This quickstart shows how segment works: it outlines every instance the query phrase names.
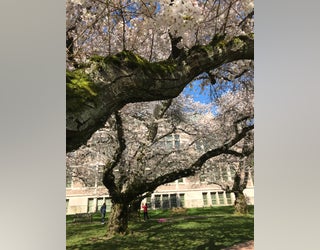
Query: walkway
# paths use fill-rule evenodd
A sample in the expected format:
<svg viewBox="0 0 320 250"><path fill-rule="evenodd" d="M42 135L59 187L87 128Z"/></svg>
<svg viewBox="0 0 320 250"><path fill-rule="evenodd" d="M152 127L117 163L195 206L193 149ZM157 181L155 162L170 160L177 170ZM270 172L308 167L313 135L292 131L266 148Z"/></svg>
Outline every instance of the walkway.
<svg viewBox="0 0 320 250"><path fill-rule="evenodd" d="M220 249L223 250L254 250L254 241L253 240L243 243L238 244L228 248Z"/></svg>

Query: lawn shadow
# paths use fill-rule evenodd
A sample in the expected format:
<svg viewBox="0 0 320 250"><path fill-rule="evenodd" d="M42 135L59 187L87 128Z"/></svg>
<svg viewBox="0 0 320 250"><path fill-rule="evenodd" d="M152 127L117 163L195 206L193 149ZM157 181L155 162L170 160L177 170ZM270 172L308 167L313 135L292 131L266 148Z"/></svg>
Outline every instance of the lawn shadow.
<svg viewBox="0 0 320 250"><path fill-rule="evenodd" d="M232 208L224 208L212 210L208 209L204 209L199 212L190 210L185 216L164 216L160 213L153 215L151 213L151 219L147 221L131 221L129 224L129 233L125 236L116 236L107 240L104 236L107 228L103 227L100 231L94 231L84 239L70 243L67 249L74 250L85 250L89 249L102 250L108 249L123 250L127 249L134 250L164 249L177 250L219 250L241 242L245 242L254 238L254 231L253 233L254 222L253 215L244 216L234 215ZM72 228L74 233L86 233L82 230L92 230L100 226L96 223L95 226L87 225L81 225L79 229ZM159 224L159 218L166 218L163 222Z"/></svg>

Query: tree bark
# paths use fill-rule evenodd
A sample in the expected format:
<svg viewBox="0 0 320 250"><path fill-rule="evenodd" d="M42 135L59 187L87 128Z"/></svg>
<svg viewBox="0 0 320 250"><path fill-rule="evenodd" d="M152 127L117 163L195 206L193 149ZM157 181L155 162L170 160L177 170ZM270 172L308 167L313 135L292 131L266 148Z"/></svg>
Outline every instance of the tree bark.
<svg viewBox="0 0 320 250"><path fill-rule="evenodd" d="M248 213L248 209L245 195L244 195L243 191L238 191L233 193L235 193L235 195L236 199L234 205L236 214L237 213L242 214L246 214Z"/></svg>
<svg viewBox="0 0 320 250"><path fill-rule="evenodd" d="M244 155L239 163L239 170L235 172L234 180L234 184L232 190L234 193L236 198L234 206L235 206L235 212L238 213L243 214L247 214L248 212L248 207L246 198L243 192L246 189L248 181L249 176L248 159L249 156L252 155L254 149L252 144L253 140L253 133L251 130L246 136L244 139L244 143L242 149L242 154Z"/></svg>
<svg viewBox="0 0 320 250"><path fill-rule="evenodd" d="M113 236L117 234L123 235L127 233L128 227L129 206L127 203L113 203L111 208L111 212L109 218L107 226L107 236L108 238Z"/></svg>
<svg viewBox="0 0 320 250"><path fill-rule="evenodd" d="M66 151L69 152L76 149L85 144L94 132L103 126L112 113L120 109L127 103L146 101L164 100L176 97L181 93L185 86L201 73L217 68L226 63L238 60L250 59L254 59L254 39L252 35L240 36L227 40L220 38L213 39L211 43L205 46L196 46L177 58L172 58L159 62L151 63L135 54L131 52L124 51L116 55L105 57L93 57L88 65L83 65L73 72L67 71L66 110Z"/></svg>

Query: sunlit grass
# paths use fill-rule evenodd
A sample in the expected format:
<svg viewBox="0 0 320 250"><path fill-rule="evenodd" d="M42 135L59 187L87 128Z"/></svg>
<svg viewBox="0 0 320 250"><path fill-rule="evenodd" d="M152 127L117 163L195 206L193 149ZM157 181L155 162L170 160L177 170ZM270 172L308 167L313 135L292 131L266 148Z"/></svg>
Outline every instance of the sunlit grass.
<svg viewBox="0 0 320 250"><path fill-rule="evenodd" d="M160 211L162 210L150 211L150 220L146 222L140 221L130 221L129 226L129 234L125 236L117 236L109 240L105 239L106 225L100 225L100 218L99 213L95 215L92 223L73 223L71 217L67 215L67 249L90 250L88 249L100 250L123 250L128 249L132 250L139 249L143 250L156 249L182 249L208 249L209 243L214 241L217 250L234 244L254 239L254 218L253 207L250 207L249 214L244 216L234 214L234 209L230 206L227 207L200 208L194 209L188 209L185 214L171 215L170 210ZM165 222L161 223L157 222L159 218L166 218Z"/></svg>

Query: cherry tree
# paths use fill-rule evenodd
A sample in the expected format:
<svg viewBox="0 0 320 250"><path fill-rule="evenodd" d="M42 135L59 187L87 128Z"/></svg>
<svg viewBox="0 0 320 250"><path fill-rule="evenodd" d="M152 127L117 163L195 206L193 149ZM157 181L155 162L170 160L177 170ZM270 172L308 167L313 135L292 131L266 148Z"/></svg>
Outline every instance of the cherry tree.
<svg viewBox="0 0 320 250"><path fill-rule="evenodd" d="M234 147L237 149L230 154L228 153L220 155L213 159L208 160L204 165L199 172L199 174L204 182L208 184L215 184L220 186L224 190L229 193L234 193L235 197L235 201L234 205L236 213L242 214L246 214L248 212L247 203L247 199L244 193L244 191L247 187L249 176L253 179L254 168L253 163L253 131L250 131L243 140Z"/></svg>
<svg viewBox="0 0 320 250"><path fill-rule="evenodd" d="M253 141L253 131L249 131L244 139L232 148L232 153L230 154L226 153L217 157L213 160L208 160L202 168L200 174L210 183L216 184L228 192L233 192L235 195L235 208L238 213L247 213L247 205L246 198L243 191L246 189L248 181L249 173L253 171L253 152L254 148ZM253 102L254 98L253 70L245 70L240 72L236 72L236 78L235 75L223 73L221 77L222 81L228 86L228 90L215 98L215 102L217 107L216 114L217 112L216 119L222 124L231 124L238 120L246 119L248 124L254 124L253 118L254 108ZM232 180L223 179L220 175L221 171L227 172L227 169L233 173ZM240 63L246 63L251 64L250 60ZM205 142L210 145L210 141L206 140ZM230 85L230 78L234 80ZM220 88L223 86L223 82L218 87ZM215 91L217 94L219 91ZM223 70L219 72L220 74Z"/></svg>
<svg viewBox="0 0 320 250"><path fill-rule="evenodd" d="M67 151L75 150L85 143L91 137L94 132L103 127L109 117L128 103L147 101L167 100L178 96L187 84L197 77L206 75L210 83L218 84L226 77L250 69L250 65L242 60L253 60L254 51L253 22L254 12L252 0L123 0L92 0L88 1L80 0L67 0L66 4L67 94L66 123Z"/></svg>
<svg viewBox="0 0 320 250"><path fill-rule="evenodd" d="M179 178L191 176L200 171L203 165L209 160L222 154L234 154L238 156L243 154L233 149L253 128L253 124L247 122L252 118L253 114L241 112L232 115L227 124L218 116L212 115L213 103L205 104L194 102L192 98L181 95L177 98L163 101L135 103L129 104L112 115L103 128L94 133L87 145L82 147L76 151L68 154L68 161L86 166L94 162L103 166L103 183L111 196L112 206L107 229L108 236L118 233L125 233L128 226L129 207L140 203L142 199L154 191L158 186L172 182ZM208 142L206 148L203 147L199 149L196 145L202 144L204 141Z"/></svg>

